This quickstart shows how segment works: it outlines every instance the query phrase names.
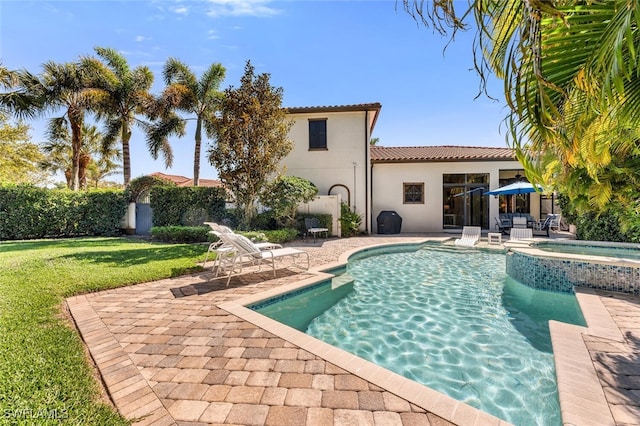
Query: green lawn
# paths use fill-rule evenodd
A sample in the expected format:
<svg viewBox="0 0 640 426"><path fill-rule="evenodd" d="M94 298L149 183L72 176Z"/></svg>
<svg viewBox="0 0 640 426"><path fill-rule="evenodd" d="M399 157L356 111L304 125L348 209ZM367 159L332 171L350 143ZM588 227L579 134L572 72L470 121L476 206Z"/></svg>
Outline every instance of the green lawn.
<svg viewBox="0 0 640 426"><path fill-rule="evenodd" d="M78 333L63 314L63 300L73 295L175 276L190 272L204 256L206 245L171 245L120 238L83 238L25 242L0 242L0 424L80 424L113 425L128 424L109 406L100 402L99 388L93 377Z"/></svg>

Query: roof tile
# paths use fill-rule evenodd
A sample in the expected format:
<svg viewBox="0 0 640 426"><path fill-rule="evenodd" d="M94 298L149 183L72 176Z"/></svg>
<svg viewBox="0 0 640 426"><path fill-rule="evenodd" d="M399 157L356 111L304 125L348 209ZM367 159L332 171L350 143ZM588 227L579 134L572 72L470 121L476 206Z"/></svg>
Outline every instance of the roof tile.
<svg viewBox="0 0 640 426"><path fill-rule="evenodd" d="M426 146L404 147L393 147L371 146L371 158L372 162L418 162L422 161L429 162L458 161L501 160L516 160L515 151L510 148L488 147L448 146Z"/></svg>

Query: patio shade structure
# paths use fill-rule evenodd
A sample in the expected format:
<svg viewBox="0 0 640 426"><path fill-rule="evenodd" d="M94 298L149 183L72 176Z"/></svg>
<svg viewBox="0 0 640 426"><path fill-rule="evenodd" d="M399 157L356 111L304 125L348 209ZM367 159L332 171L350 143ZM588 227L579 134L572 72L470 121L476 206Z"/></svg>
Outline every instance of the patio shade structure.
<svg viewBox="0 0 640 426"><path fill-rule="evenodd" d="M492 195L496 196L503 195L513 195L531 193L536 192L534 185L528 182L519 181L496 189L492 191L486 192L485 195ZM542 187L539 185L537 185L538 191L542 191Z"/></svg>

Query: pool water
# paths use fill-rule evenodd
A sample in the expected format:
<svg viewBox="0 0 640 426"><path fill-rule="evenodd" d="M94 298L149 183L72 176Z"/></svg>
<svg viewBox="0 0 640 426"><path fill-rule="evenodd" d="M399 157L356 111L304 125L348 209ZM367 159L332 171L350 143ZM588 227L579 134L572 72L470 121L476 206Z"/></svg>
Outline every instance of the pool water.
<svg viewBox="0 0 640 426"><path fill-rule="evenodd" d="M308 334L489 413L517 425L561 425L561 421L548 326L549 319L585 325L575 296L530 289L505 275L505 254L473 250L447 250L437 247L426 247L415 252L386 254L349 261L347 274L355 280L339 293L334 293L329 282L318 285L299 301L302 311L311 311L320 303L324 304L323 312L311 320L308 316L296 325ZM289 310L285 315L275 314L274 318L287 323L287 318L298 316L287 308L288 299L255 307L260 312L270 310L269 316L280 310ZM323 303L318 301L318 290L329 295Z"/></svg>
<svg viewBox="0 0 640 426"><path fill-rule="evenodd" d="M537 243L535 247L541 250L556 253L561 253L583 255L601 256L608 257L629 259L640 260L640 246L634 245L633 247L621 245L617 246L607 245L581 244L553 243L540 242L542 243Z"/></svg>

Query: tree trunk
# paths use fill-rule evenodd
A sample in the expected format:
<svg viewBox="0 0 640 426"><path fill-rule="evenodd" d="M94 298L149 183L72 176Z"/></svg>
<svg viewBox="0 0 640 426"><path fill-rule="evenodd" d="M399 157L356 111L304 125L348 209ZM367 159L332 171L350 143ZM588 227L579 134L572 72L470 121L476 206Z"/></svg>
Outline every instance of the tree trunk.
<svg viewBox="0 0 640 426"><path fill-rule="evenodd" d="M198 116L195 135L194 165L193 182L193 186L199 186L199 180L200 160L201 152L202 130L202 119Z"/></svg>
<svg viewBox="0 0 640 426"><path fill-rule="evenodd" d="M75 113L70 110L69 115L71 130L72 157L71 178L71 189L74 191L78 191L80 187L79 173L80 165L80 157L82 145L82 120L75 117Z"/></svg>
<svg viewBox="0 0 640 426"><path fill-rule="evenodd" d="M124 120L122 123L122 130L121 134L122 144L123 168L124 182L125 187L129 182L131 178L130 148L129 141L130 143L131 132L128 127L128 123Z"/></svg>

